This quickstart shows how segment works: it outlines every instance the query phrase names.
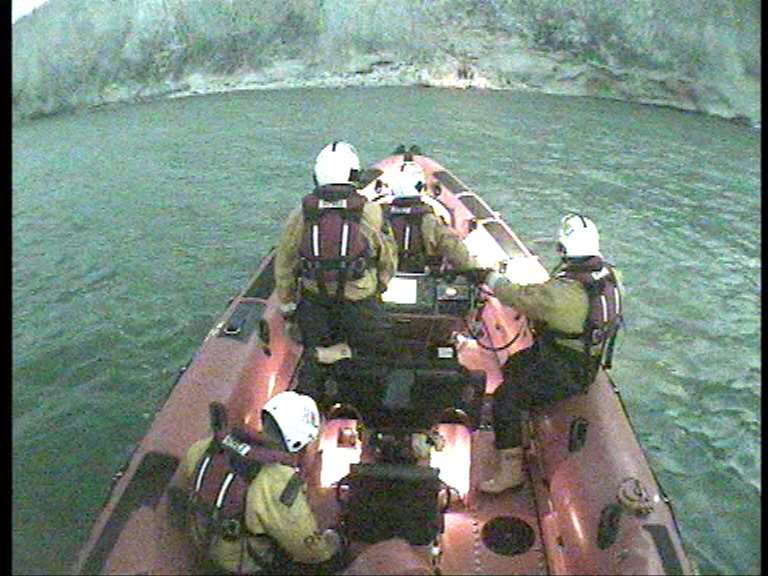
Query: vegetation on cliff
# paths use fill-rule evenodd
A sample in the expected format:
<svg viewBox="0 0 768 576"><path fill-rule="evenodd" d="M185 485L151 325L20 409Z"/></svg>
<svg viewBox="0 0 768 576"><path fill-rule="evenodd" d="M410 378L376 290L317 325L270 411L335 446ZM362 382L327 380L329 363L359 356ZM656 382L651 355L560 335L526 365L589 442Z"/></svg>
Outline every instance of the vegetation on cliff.
<svg viewBox="0 0 768 576"><path fill-rule="evenodd" d="M675 106L760 122L760 7L756 0L640 0L628 3L603 0L313 0L52 0L13 25L13 111L16 119L106 103L163 95L270 86L362 84L415 84L444 86L529 89L555 93L592 95Z"/></svg>

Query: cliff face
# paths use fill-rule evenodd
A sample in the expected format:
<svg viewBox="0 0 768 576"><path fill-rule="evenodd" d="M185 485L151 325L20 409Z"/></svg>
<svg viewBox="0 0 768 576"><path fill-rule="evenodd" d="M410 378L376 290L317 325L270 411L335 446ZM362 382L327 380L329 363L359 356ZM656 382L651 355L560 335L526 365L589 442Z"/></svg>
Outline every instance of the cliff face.
<svg viewBox="0 0 768 576"><path fill-rule="evenodd" d="M533 90L552 93L597 96L674 106L760 123L760 6L757 0L638 0L632 3L609 0L291 0L52 0L12 26L13 119L26 118L110 102L233 89L285 86L411 84Z"/></svg>

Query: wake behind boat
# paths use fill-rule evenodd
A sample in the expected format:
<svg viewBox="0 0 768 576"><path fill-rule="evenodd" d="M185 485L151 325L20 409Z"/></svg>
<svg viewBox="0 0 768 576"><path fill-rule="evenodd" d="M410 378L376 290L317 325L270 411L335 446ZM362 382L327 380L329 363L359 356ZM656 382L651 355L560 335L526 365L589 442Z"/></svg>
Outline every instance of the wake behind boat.
<svg viewBox="0 0 768 576"><path fill-rule="evenodd" d="M321 526L338 526L349 540L352 557L364 554L373 544L392 538L404 538L414 554L441 574L692 574L668 499L662 491L637 440L615 384L602 369L586 393L529 413L524 448L527 481L521 489L490 496L479 491L478 485L492 475L496 465L489 406L490 395L502 381L501 368L510 356L530 346L533 337L525 317L483 290L471 275L444 270L427 274L396 274L383 297L403 353L395 362L379 359L356 373L354 381L340 383L323 422L319 446L302 461L311 501ZM149 431L117 478L76 564L78 574L190 574L203 573L185 523L187 495L179 465L189 445L210 434L209 405L214 402L225 404L230 423L258 421L263 404L278 392L295 388L302 347L287 336L274 289L273 252L263 259L245 289L235 297L181 375ZM389 186L404 158L420 164L426 175L428 203L452 225L481 266L498 267L517 283L541 283L550 277L538 257L527 248L498 213L445 168L412 148L409 153L402 148L364 172L360 192L373 201L386 201ZM427 462L417 463L381 458L388 450L398 449L414 431L437 439Z"/></svg>

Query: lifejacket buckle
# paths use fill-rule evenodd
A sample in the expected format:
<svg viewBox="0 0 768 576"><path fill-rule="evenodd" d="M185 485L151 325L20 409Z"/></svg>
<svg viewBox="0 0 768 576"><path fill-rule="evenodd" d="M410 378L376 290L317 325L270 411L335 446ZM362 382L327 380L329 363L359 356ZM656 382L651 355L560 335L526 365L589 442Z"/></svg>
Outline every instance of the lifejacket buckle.
<svg viewBox="0 0 768 576"><path fill-rule="evenodd" d="M350 268L355 278L359 278L363 276L366 270L367 266L366 267L367 261L363 258L356 258L351 264Z"/></svg>
<svg viewBox="0 0 768 576"><path fill-rule="evenodd" d="M318 262L307 259L302 259L300 262L301 276L307 279L312 280L316 279L318 270L320 266Z"/></svg>
<svg viewBox="0 0 768 576"><path fill-rule="evenodd" d="M221 534L223 539L227 541L236 541L240 538L241 534L241 523L236 519L226 519L221 522Z"/></svg>

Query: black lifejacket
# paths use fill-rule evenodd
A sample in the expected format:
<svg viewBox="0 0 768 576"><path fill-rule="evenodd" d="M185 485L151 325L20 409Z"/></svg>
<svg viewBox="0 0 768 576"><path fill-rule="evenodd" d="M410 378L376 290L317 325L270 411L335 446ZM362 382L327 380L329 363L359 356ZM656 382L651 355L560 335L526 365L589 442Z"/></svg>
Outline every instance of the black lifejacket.
<svg viewBox="0 0 768 576"><path fill-rule="evenodd" d="M248 487L258 474L264 464L276 462L291 466L295 464L293 456L286 452L269 448L266 440L261 437L246 440L243 436L231 434L214 437L195 469L189 500L190 523L197 540L205 553L219 539L240 543L243 556L247 553L257 565L267 568L278 552L276 543L267 534L254 534L247 529L245 517ZM252 538L264 538L265 545L256 550L251 547Z"/></svg>
<svg viewBox="0 0 768 576"><path fill-rule="evenodd" d="M612 266L599 257L592 257L583 261L567 263L564 269L558 273L555 277L577 280L585 289L588 296L588 313L581 333L569 333L546 329L548 333L556 339L582 340L584 347L584 353L588 368L589 380L593 380L599 366L610 369L612 365L613 349L617 333L623 322L623 298Z"/></svg>
<svg viewBox="0 0 768 576"><path fill-rule="evenodd" d="M427 265L439 265L441 257L430 257L427 253L421 227L424 216L433 213L433 209L428 205L417 198L395 198L390 205L385 206L385 217L390 222L398 247L398 270L404 272L422 272Z"/></svg>
<svg viewBox="0 0 768 576"><path fill-rule="evenodd" d="M328 297L327 284L336 282L336 299L342 299L346 281L350 279L355 280L362 278L366 271L375 266L373 252L367 239L361 231L360 223L366 198L356 192L353 185L328 185L317 188L302 200L304 228L299 251L299 273L302 278L315 281L322 296Z"/></svg>

